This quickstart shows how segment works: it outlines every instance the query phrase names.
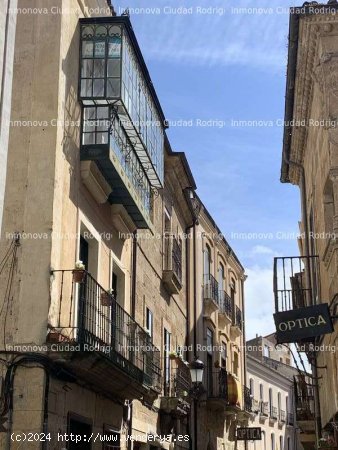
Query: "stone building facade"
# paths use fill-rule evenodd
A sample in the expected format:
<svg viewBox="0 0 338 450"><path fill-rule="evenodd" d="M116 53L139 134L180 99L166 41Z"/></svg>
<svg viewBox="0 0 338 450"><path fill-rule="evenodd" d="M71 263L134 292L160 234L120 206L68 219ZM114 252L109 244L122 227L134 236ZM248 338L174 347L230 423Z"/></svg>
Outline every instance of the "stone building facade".
<svg viewBox="0 0 338 450"><path fill-rule="evenodd" d="M249 443L249 450L264 450L268 449L289 450L298 450L303 449L302 441L304 437L300 432L296 419L295 381L299 376L300 372L292 365L293 361L290 350L285 346L278 346L273 335L259 336L247 342L247 384L250 389L253 405L250 420L250 426L262 428L262 440Z"/></svg>
<svg viewBox="0 0 338 450"><path fill-rule="evenodd" d="M192 321L191 340L195 355L204 362L204 392L198 402L197 441L201 442L202 448L216 449L241 447L241 442L236 443L236 427L247 423L251 404L246 388L244 303L244 287L245 275L244 270L238 259L200 199L196 196L193 202L198 220L192 230L190 256L195 261L190 267L190 304Z"/></svg>
<svg viewBox="0 0 338 450"><path fill-rule="evenodd" d="M299 185L301 196L301 216L299 244L303 267L293 282L305 277L309 295L304 292L295 303L299 306L307 306L319 303L328 303L332 317L337 315L338 285L338 249L337 244L338 222L338 138L336 120L338 111L337 88L337 69L338 41L337 5L335 1L327 4L305 4L291 13L290 24L284 136L281 181ZM335 440L337 446L338 396L337 319L333 319L334 332L316 340L317 348L308 349L309 360L313 363L315 377L318 381L317 416L317 440L321 438L331 441Z"/></svg>
<svg viewBox="0 0 338 450"><path fill-rule="evenodd" d="M0 78L0 230L1 227L5 189L7 159L9 130L10 124L11 97L12 89L12 73L14 53L16 21L16 16L15 9L17 4L17 0L6 0L3 4L0 13L0 23L1 27L0 38L0 65L1 69Z"/></svg>
<svg viewBox="0 0 338 450"><path fill-rule="evenodd" d="M110 3L102 0L63 0L60 10L52 0L34 2L42 13L18 14L14 56L11 119L17 123L30 122L31 126L10 127L7 172L0 254L0 296L4 299L1 311L1 370L2 382L0 446L15 449L22 448L22 433L45 433L44 442L25 442L26 449L54 448L154 450L158 448L183 449L197 443L206 449L211 441L214 448L235 447L235 426L246 418L242 388L245 384L243 268L195 193L196 185L184 154L173 151L166 135L166 122L128 16L116 17ZM189 364L196 355L197 342L202 346L200 356L206 363L205 386L210 395L199 398L197 406L208 431L205 435L194 425ZM215 344L225 343L228 351L204 350L211 333ZM228 385L232 385L230 394L220 399L219 386L224 393ZM80 443L68 442L72 434L80 437ZM18 0L17 9L28 7L25 1ZM205 273L207 248L209 252L209 271ZM217 286L210 275L219 279Z"/></svg>

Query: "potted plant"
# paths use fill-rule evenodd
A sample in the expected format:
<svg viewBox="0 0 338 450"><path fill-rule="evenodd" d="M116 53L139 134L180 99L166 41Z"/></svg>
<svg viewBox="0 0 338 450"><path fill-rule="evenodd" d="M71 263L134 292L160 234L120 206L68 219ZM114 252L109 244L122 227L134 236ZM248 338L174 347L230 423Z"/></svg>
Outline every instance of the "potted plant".
<svg viewBox="0 0 338 450"><path fill-rule="evenodd" d="M336 444L333 437L329 436L327 436L320 439L319 438L318 445L318 449L324 449L337 448Z"/></svg>
<svg viewBox="0 0 338 450"><path fill-rule="evenodd" d="M75 268L72 273L73 273L73 282L78 283L82 283L84 280L86 271L85 270L85 266L82 261L77 261L75 265Z"/></svg>
<svg viewBox="0 0 338 450"><path fill-rule="evenodd" d="M171 351L169 354L169 359L173 360L177 360L179 356L178 355L176 351Z"/></svg>
<svg viewBox="0 0 338 450"><path fill-rule="evenodd" d="M112 305L114 292L112 289L110 289L106 291L102 291L100 297L101 301L101 305L104 306L108 307Z"/></svg>

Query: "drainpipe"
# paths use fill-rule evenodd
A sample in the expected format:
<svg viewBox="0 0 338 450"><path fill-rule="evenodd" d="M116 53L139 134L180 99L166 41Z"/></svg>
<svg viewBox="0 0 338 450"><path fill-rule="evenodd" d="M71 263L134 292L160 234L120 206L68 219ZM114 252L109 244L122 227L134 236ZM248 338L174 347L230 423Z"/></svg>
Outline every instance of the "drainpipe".
<svg viewBox="0 0 338 450"><path fill-rule="evenodd" d="M136 310L136 287L137 265L137 228L132 235L132 260L131 283L131 317L135 320ZM132 402L128 402L128 431L129 435L128 444L128 450L132 450L132 443L131 439L132 431L133 406Z"/></svg>
<svg viewBox="0 0 338 450"><path fill-rule="evenodd" d="M312 287L310 269L310 263L309 258L310 254L309 233L309 228L306 195L306 180L305 171L303 165L299 163L289 160L283 152L283 158L285 162L289 167L293 165L299 169L300 169L301 175L302 180L300 189L301 191L301 202L303 215L303 219L305 232L305 243L306 269L308 281L308 285ZM315 415L315 420L316 438L318 443L321 436L322 430L320 408L319 385L318 379L317 358L316 353L314 353L314 360L311 364L313 376L314 397ZM312 289L312 297L311 301L312 305L316 304Z"/></svg>
<svg viewBox="0 0 338 450"><path fill-rule="evenodd" d="M190 262L191 264L190 257L190 247L188 243L190 234L194 224L193 224L189 226L188 226L185 231L186 239L185 245L186 263L186 303L187 317L186 326L186 347L189 348L190 344L190 327L191 323L190 316L190 282L189 284L190 276Z"/></svg>
<svg viewBox="0 0 338 450"><path fill-rule="evenodd" d="M197 253L196 244L196 223L194 223L193 228L193 286L194 318L194 327L193 331L194 341L194 357L197 358L197 285L196 268L197 262L196 257Z"/></svg>
<svg viewBox="0 0 338 450"><path fill-rule="evenodd" d="M137 231L136 229L133 233L132 238L132 263L131 284L131 315L133 319L135 319L136 309L136 286L137 264Z"/></svg>
<svg viewBox="0 0 338 450"><path fill-rule="evenodd" d="M49 395L50 377L49 373L46 369L45 372L45 382L44 403L44 416L43 427L43 431L47 436L48 430L48 415L49 409L48 411L49 405ZM48 441L43 441L42 446L42 450L47 450L48 448Z"/></svg>

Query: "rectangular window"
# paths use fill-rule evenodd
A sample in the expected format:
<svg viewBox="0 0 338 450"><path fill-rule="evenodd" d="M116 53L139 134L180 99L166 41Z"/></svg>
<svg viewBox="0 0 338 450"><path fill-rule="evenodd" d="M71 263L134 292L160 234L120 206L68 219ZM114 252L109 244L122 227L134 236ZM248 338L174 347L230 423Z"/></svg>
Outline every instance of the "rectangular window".
<svg viewBox="0 0 338 450"><path fill-rule="evenodd" d="M224 342L222 342L221 357L221 366L222 368L226 368L227 354L227 344Z"/></svg>
<svg viewBox="0 0 338 450"><path fill-rule="evenodd" d="M264 401L264 391L263 384L260 384L260 400L263 401Z"/></svg>
<svg viewBox="0 0 338 450"><path fill-rule="evenodd" d="M68 419L68 435L72 434L78 436L81 440L81 450L91 450L91 442L86 442L84 438L91 435L92 431L92 426L88 420L75 415L69 414ZM68 449L70 450L74 450L78 449L78 443L74 442L69 442Z"/></svg>
<svg viewBox="0 0 338 450"><path fill-rule="evenodd" d="M121 442L120 433L107 427L104 427L104 432L103 430L104 438L103 450L120 450L121 448Z"/></svg>
<svg viewBox="0 0 338 450"><path fill-rule="evenodd" d="M270 357L270 352L269 347L268 345L264 345L264 357Z"/></svg>
<svg viewBox="0 0 338 450"><path fill-rule="evenodd" d="M213 397L214 390L213 381L213 332L211 329L207 328L207 384L208 396Z"/></svg>
<svg viewBox="0 0 338 450"><path fill-rule="evenodd" d="M251 377L250 379L250 392L251 396L254 396L254 381Z"/></svg>
<svg viewBox="0 0 338 450"><path fill-rule="evenodd" d="M171 335L164 327L164 372L163 370L164 376L164 389L165 395L169 395L170 389L170 372L171 366L170 359L169 355L171 350Z"/></svg>
<svg viewBox="0 0 338 450"><path fill-rule="evenodd" d="M239 359L238 354L239 353L235 352L233 354L233 373L237 376L238 376L239 368Z"/></svg>
<svg viewBox="0 0 338 450"><path fill-rule="evenodd" d="M152 339L153 335L153 315L152 311L148 308L146 308L146 328L149 333L149 334Z"/></svg>

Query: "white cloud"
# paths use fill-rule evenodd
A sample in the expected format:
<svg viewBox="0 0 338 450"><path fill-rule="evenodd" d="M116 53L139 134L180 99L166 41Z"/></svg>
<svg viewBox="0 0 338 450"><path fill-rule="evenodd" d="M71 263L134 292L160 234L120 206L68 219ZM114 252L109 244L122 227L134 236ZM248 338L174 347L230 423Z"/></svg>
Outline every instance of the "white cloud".
<svg viewBox="0 0 338 450"><path fill-rule="evenodd" d="M273 318L274 307L273 284L273 273L272 269L268 269L258 266L255 266L246 268L246 273L249 277L245 283L245 311L246 339L251 339L257 335L266 335L272 333L275 329Z"/></svg>
<svg viewBox="0 0 338 450"><path fill-rule="evenodd" d="M291 2L284 0L280 0L278 5L272 6L270 0L261 0L258 6L256 0L239 0L232 4L219 0L214 0L212 7L216 12L209 14L197 14L196 3L190 0L179 5L169 0L161 0L151 1L146 4L138 0L131 9L131 17L141 41L141 47L147 49L147 58L165 61L175 60L181 62L198 65L219 65L223 66L238 65L276 70L284 70L286 59L286 45L288 29L288 8ZM183 5L188 8L192 6L193 14L164 13ZM161 10L160 14L152 14L132 15L139 8L150 10L157 7ZM210 0L200 0L197 7L210 8ZM234 13L239 8L245 8L246 13ZM126 3L122 0L116 3L123 7ZM286 8L283 13L278 12L278 7ZM259 10L263 13L251 13ZM225 14L217 13L217 9Z"/></svg>
<svg viewBox="0 0 338 450"><path fill-rule="evenodd" d="M273 254L275 253L274 250L266 246L261 245L257 245L253 247L252 252L253 255L262 254Z"/></svg>

